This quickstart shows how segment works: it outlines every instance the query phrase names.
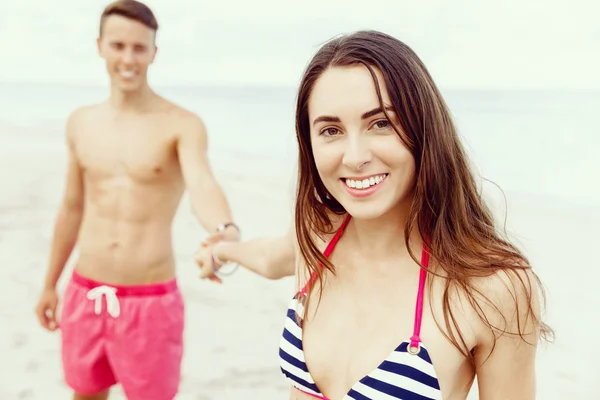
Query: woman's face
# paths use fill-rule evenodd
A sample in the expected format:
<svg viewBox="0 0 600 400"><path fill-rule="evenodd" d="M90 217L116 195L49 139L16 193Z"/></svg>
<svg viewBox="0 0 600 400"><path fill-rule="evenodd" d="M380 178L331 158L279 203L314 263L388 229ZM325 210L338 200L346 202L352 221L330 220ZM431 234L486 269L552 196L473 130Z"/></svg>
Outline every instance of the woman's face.
<svg viewBox="0 0 600 400"><path fill-rule="evenodd" d="M392 121L388 120L381 109L373 78L365 66L330 67L316 81L308 100L308 112L313 154L320 178L330 194L356 219L371 219L383 216L406 204L410 205L415 176L415 160L392 126L400 130L399 117L393 109L382 74L375 68L384 105Z"/></svg>

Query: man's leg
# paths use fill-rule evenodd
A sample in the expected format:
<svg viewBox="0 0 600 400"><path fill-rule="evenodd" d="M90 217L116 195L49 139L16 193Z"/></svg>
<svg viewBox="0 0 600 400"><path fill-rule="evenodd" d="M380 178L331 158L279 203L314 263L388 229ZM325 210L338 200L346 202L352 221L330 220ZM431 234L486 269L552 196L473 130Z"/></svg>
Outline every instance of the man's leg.
<svg viewBox="0 0 600 400"><path fill-rule="evenodd" d="M184 307L183 300L174 280L166 284L150 285L143 288L144 292L156 289L156 293L120 297L120 315L115 321L115 335L106 347L110 362L128 400L172 400L178 392L183 351ZM136 288L131 288L130 292L135 294Z"/></svg>
<svg viewBox="0 0 600 400"><path fill-rule="evenodd" d="M86 395L75 393L73 397L73 400L108 400L109 390L105 390L105 391L92 395Z"/></svg>
<svg viewBox="0 0 600 400"><path fill-rule="evenodd" d="M68 284L63 297L63 303L60 320L62 363L66 384L76 393L74 399L94 399L105 400L108 395L108 390L116 381L107 357L105 347L104 326L103 315L97 315L94 310L94 302L87 298L88 289L72 279Z"/></svg>

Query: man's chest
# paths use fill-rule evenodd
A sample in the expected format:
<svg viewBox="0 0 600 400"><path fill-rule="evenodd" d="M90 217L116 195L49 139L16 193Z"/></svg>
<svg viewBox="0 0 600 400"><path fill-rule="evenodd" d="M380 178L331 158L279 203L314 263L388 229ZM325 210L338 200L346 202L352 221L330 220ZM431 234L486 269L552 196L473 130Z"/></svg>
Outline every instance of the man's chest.
<svg viewBox="0 0 600 400"><path fill-rule="evenodd" d="M154 127L144 124L130 127L92 127L80 135L76 145L76 154L85 173L90 178L124 177L140 181L146 181L158 179L179 172L179 165L177 156L176 141L173 134L159 131Z"/></svg>

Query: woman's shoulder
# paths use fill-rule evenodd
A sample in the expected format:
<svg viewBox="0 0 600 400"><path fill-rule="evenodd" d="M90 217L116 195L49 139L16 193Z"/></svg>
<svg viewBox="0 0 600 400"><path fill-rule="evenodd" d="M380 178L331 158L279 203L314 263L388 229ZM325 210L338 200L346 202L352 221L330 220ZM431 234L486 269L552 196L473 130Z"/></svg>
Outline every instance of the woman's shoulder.
<svg viewBox="0 0 600 400"><path fill-rule="evenodd" d="M310 239L312 242L321 253L324 253L327 247L335 235L342 226L348 215L346 214L337 214L332 212L328 212L328 216L330 223L330 227L323 232L310 231ZM303 287L309 281L308 270L300 246L300 242L296 236L294 242L295 243L296 263L296 272L298 279L298 286ZM294 225L294 235L296 235Z"/></svg>
<svg viewBox="0 0 600 400"><path fill-rule="evenodd" d="M472 326L477 338L478 346L493 344L497 338L504 335L525 338L538 332L541 319L541 305L542 289L540 280L531 267L516 264L511 267L499 269L487 276L471 278L469 286L472 293L470 304L473 312Z"/></svg>
<svg viewBox="0 0 600 400"><path fill-rule="evenodd" d="M432 296L436 299L432 305L438 327L449 338L453 337L458 340L455 345L460 347L464 352L476 355L484 360L497 348L498 340L522 341L535 345L542 329L540 299L542 295L540 281L530 266L524 267L516 264L512 267L506 267L482 276L471 277L466 280L451 279L442 271L440 280L433 276ZM450 302L444 306L441 301L444 297Z"/></svg>

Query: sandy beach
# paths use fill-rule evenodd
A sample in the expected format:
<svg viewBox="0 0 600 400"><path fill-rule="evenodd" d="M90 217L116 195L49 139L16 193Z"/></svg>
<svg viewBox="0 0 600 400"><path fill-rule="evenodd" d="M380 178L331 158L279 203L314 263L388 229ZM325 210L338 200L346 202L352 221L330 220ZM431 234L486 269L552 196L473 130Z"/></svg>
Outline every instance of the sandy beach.
<svg viewBox="0 0 600 400"><path fill-rule="evenodd" d="M65 155L60 124L18 127L5 122L0 122L0 283L0 400L69 399L70 391L62 381L58 335L45 332L38 325L33 311L47 266L53 224L63 187ZM237 399L279 400L288 398L289 389L278 368L278 343L288 301L293 294L293 278L270 282L241 269L221 286L197 279L192 256L198 243L205 235L192 216L185 198L174 224L174 240L178 263L178 275L186 303L186 346L180 400ZM526 251L548 290L548 321L556 331L556 343L541 347L538 360L538 398L544 400L596 399L600 390L600 348L593 345L599 323L600 295L596 290L600 275L594 251L600 234L600 207L582 206L549 197L528 195L508 191L508 228ZM294 187L294 172L287 167L276 173L262 169L257 160L228 159L226 154L212 155L214 172L222 184L245 239L280 232L287 228L292 214ZM493 202L496 212L503 213L503 204L497 200ZM117 386L111 399L125 399ZM73 264L63 273L62 288ZM478 399L474 392L469 399Z"/></svg>

